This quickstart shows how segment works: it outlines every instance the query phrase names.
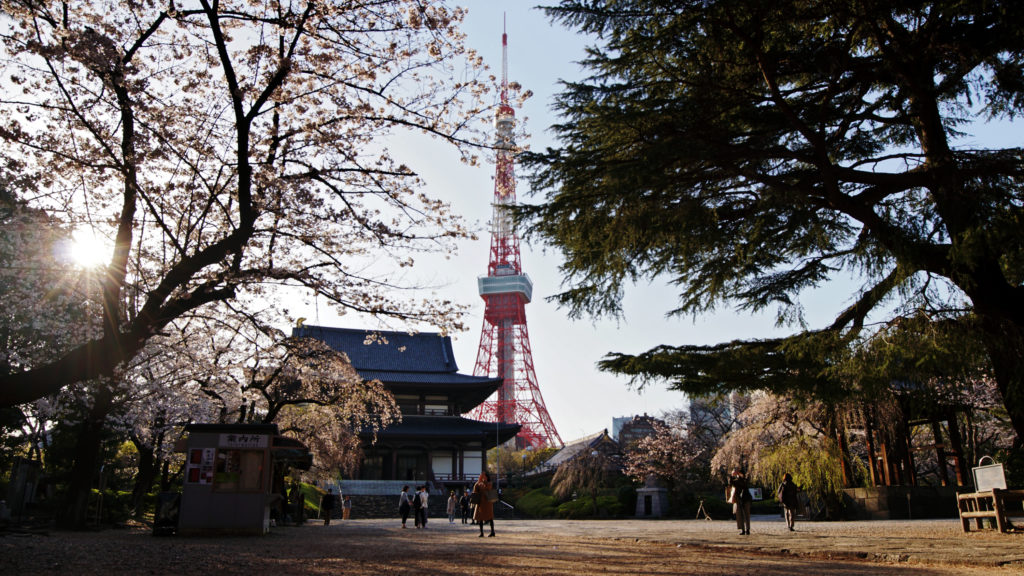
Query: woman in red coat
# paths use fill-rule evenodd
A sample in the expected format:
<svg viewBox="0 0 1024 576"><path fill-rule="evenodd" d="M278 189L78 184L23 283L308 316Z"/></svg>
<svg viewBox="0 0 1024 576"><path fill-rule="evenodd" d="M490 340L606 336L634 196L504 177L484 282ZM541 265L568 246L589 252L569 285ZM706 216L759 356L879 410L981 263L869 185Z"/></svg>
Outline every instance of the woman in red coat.
<svg viewBox="0 0 1024 576"><path fill-rule="evenodd" d="M488 499L488 493L494 488L486 472L482 472L473 489L473 493L481 495L474 511L473 519L480 525L480 532L479 537L484 537L483 526L485 522L489 522L491 531L488 537L495 537L494 526L494 512L493 507L494 503Z"/></svg>

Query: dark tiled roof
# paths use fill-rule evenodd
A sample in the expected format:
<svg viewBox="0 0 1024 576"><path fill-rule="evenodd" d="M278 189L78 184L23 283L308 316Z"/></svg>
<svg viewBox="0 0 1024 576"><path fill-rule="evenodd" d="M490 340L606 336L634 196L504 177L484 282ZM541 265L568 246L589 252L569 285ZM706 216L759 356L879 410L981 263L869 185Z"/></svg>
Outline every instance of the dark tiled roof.
<svg viewBox="0 0 1024 576"><path fill-rule="evenodd" d="M293 336L319 339L335 349L346 353L354 367L365 380L380 380L394 394L443 394L457 400L465 411L483 402L500 387L502 379L458 374L450 338L436 333L420 333L412 335L404 332L362 330L304 325L293 328Z"/></svg>
<svg viewBox="0 0 1024 576"><path fill-rule="evenodd" d="M368 370L400 372L439 373L457 372L458 367L454 358L450 337L424 332L413 334L391 331L377 331L304 325L293 328L293 337L317 338L336 350L346 352L353 366L359 371Z"/></svg>

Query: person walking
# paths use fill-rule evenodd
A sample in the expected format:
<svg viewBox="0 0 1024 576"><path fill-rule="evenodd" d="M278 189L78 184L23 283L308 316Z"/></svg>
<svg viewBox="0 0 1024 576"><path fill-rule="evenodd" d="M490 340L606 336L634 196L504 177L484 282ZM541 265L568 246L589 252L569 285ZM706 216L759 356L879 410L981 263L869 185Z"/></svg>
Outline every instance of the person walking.
<svg viewBox="0 0 1024 576"><path fill-rule="evenodd" d="M333 488L329 488L327 493L322 497L320 509L324 519L324 526L329 526L336 498L333 492Z"/></svg>
<svg viewBox="0 0 1024 576"><path fill-rule="evenodd" d="M402 488L399 499L399 513L401 517L402 527L404 530L406 527L406 523L412 507L411 498L408 492L410 487L406 485ZM417 524L418 528L418 518L413 519Z"/></svg>
<svg viewBox="0 0 1024 576"><path fill-rule="evenodd" d="M794 532L795 516L797 511L798 501L797 495L800 489L794 482L790 473L785 473L784 478L777 491L776 496L779 501L783 506L785 519L789 530Z"/></svg>
<svg viewBox="0 0 1024 576"><path fill-rule="evenodd" d="M494 524L494 512L493 507L494 503L489 499L489 495L494 488L486 472L482 472L473 488L473 492L480 495L479 500L476 506L473 517L475 521L479 523L480 529L479 537L484 537L484 523L489 521L490 527L490 532L489 537L495 537Z"/></svg>
<svg viewBox="0 0 1024 576"><path fill-rule="evenodd" d="M750 535L750 511L752 498L746 478L743 472L738 468L733 470L728 487L728 501L733 504L734 513L735 513L739 530L741 535Z"/></svg>
<svg viewBox="0 0 1024 576"><path fill-rule="evenodd" d="M342 519L344 520L348 520L350 519L352 504L350 496L347 495L343 497L342 510L343 514Z"/></svg>
<svg viewBox="0 0 1024 576"><path fill-rule="evenodd" d="M454 524L455 518L456 509L458 505L458 499L456 496L454 491L450 491L450 495L447 504L447 511L449 519L449 524Z"/></svg>
<svg viewBox="0 0 1024 576"><path fill-rule="evenodd" d="M468 494L462 490L459 502L461 516L461 520L462 524L467 524L468 520L470 503Z"/></svg>
<svg viewBox="0 0 1024 576"><path fill-rule="evenodd" d="M429 492L426 486L420 486L419 500L421 501L420 511L420 521L422 528L427 529Z"/></svg>

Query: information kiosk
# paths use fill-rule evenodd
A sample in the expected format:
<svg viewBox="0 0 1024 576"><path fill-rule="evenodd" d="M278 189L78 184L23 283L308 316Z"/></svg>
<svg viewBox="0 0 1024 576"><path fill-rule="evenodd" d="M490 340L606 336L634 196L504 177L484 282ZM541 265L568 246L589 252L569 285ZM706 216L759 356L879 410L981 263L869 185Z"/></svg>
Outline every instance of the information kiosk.
<svg viewBox="0 0 1024 576"><path fill-rule="evenodd" d="M308 469L310 457L305 446L293 439L280 436L275 424L192 424L185 427L187 435L185 443L186 464L176 533L184 535L216 533L262 535L269 531L271 506L276 504L280 494L275 489L275 469L283 476L283 468L290 465Z"/></svg>

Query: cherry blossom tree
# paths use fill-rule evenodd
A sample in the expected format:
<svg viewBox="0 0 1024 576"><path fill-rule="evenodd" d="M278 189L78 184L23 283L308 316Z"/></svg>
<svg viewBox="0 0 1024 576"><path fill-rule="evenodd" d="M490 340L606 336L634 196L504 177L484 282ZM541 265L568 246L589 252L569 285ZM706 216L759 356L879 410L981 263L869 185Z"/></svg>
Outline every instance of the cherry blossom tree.
<svg viewBox="0 0 1024 576"><path fill-rule="evenodd" d="M666 488L673 491L693 486L698 483L698 479L706 476L700 468L708 447L701 445L698 437L689 434L681 427L659 422L654 422L654 435L643 437L630 449L625 452L623 461L625 474L639 482L644 482L649 476L654 476L666 484Z"/></svg>
<svg viewBox="0 0 1024 576"><path fill-rule="evenodd" d="M365 381L351 365L346 355L315 339L288 337L273 328L246 322L236 326L234 331L221 330L210 364L202 372L213 377L201 381L201 391L219 406L220 418L239 422L276 423L280 431L306 443L313 454L315 474L322 478L333 477L339 470L353 475L358 464L361 432L368 431L373 434L400 418L399 411L392 395L378 381Z"/></svg>
<svg viewBox="0 0 1024 576"><path fill-rule="evenodd" d="M177 319L222 302L272 298L282 285L312 290L341 308L450 330L461 326L457 306L422 297L401 279L419 252L446 251L469 232L446 204L421 193L418 175L388 152L386 137L400 129L422 132L459 147L466 162L474 162L475 119L484 116L478 57L464 47L459 27L464 10L418 0L326 1L173 0L157 2L11 0L3 3L0 50L0 141L23 177L34 182L35 194L24 198L31 208L45 210L67 226L88 230L109 241L113 250L97 278L101 306L73 333L74 343L0 371L0 406L12 406L49 395L70 384L113 375ZM42 317L19 302L33 320Z"/></svg>
<svg viewBox="0 0 1024 576"><path fill-rule="evenodd" d="M97 332L98 324L89 322L99 311L97 284L94 275L73 265L68 256L71 232L57 220L44 211L29 206L22 198L34 191L32 180L20 174L21 165L3 156L0 168L0 374L15 372L43 361L50 355L68 351L79 341ZM8 460L16 455L42 463L50 443L50 435L59 406L57 397L43 397L32 402L0 409L0 432L2 436L0 465L6 469Z"/></svg>

